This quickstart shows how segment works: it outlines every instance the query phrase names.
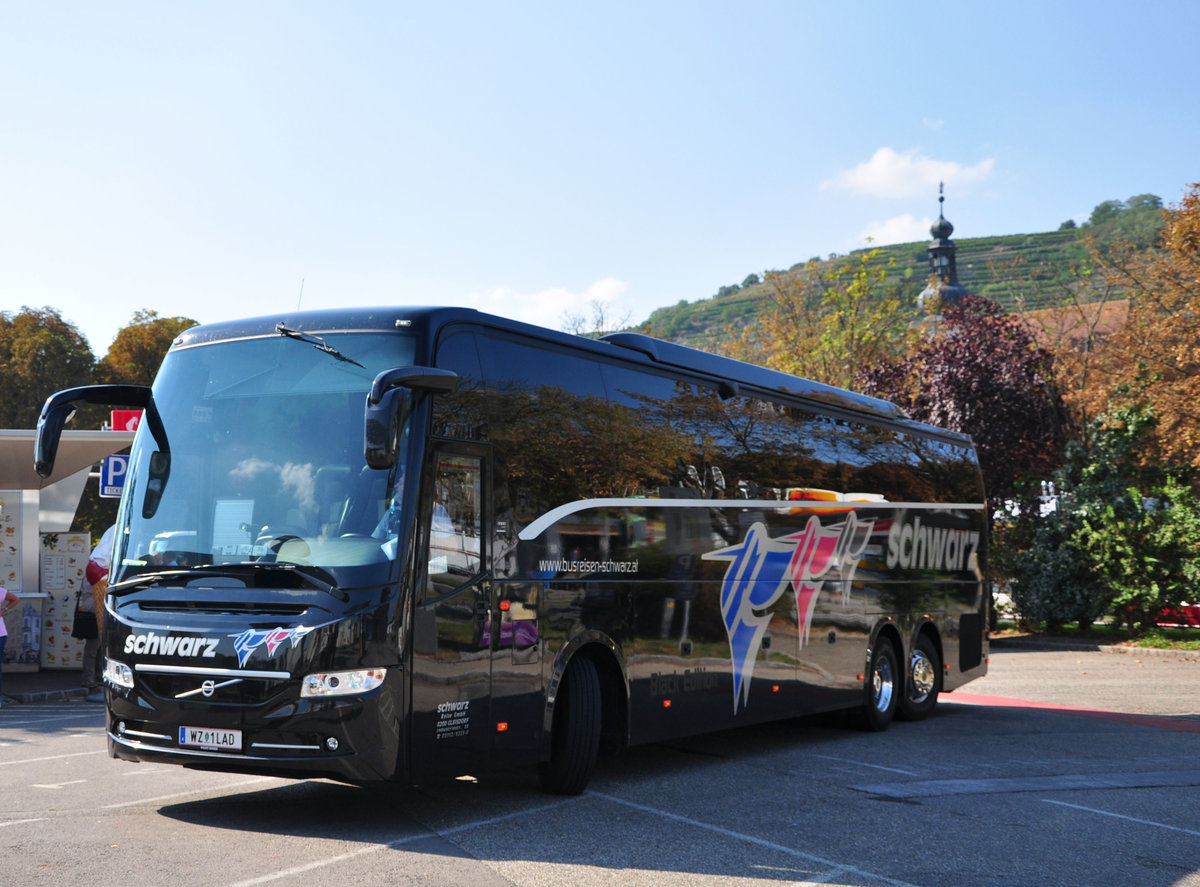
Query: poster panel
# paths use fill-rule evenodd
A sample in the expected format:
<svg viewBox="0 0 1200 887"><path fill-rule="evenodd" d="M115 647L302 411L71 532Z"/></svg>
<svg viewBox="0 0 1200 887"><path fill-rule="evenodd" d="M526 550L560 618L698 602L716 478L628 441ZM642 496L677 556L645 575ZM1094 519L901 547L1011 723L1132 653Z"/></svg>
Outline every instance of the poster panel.
<svg viewBox="0 0 1200 887"><path fill-rule="evenodd" d="M41 591L46 595L42 615L40 660L42 669L61 669L82 668L83 641L71 637L71 633L78 593L90 595L91 591L85 579L85 570L91 550L91 538L89 533L42 533L41 538L39 565Z"/></svg>

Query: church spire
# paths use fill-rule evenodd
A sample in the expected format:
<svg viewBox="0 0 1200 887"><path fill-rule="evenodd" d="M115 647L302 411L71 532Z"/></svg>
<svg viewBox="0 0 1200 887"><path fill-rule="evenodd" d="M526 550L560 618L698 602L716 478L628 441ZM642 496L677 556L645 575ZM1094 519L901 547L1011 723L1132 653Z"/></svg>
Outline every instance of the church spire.
<svg viewBox="0 0 1200 887"><path fill-rule="evenodd" d="M954 230L953 226L944 216L944 183L939 182L939 216L930 229L932 239L927 249L930 262L930 283L917 298L922 306L928 306L936 313L940 313L960 300L968 291L958 283L956 265L956 246L950 238ZM936 308L930 304L936 296L937 301Z"/></svg>

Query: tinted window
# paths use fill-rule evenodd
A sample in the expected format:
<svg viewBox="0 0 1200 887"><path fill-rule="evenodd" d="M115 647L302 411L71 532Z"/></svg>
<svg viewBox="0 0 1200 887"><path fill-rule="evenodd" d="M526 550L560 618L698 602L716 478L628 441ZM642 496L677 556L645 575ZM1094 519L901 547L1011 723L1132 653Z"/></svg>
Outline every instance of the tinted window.
<svg viewBox="0 0 1200 887"><path fill-rule="evenodd" d="M479 351L485 378L490 437L494 445L494 468L498 509L506 498L518 525L523 525L556 505L582 499L621 494L615 479L610 414L599 366L586 356L490 336L481 339Z"/></svg>
<svg viewBox="0 0 1200 887"><path fill-rule="evenodd" d="M435 363L438 368L451 370L459 375L458 390L449 394L438 395L434 400L433 432L434 436L467 440L485 439L487 435L487 417L483 384L476 343L476 333L457 330L439 341Z"/></svg>

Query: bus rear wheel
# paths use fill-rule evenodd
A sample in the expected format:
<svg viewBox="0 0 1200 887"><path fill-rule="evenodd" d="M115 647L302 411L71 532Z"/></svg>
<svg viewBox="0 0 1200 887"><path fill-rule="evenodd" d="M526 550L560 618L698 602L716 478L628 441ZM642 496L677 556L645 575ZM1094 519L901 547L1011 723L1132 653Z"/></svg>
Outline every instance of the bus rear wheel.
<svg viewBox="0 0 1200 887"><path fill-rule="evenodd" d="M539 765L539 780L543 789L554 794L577 795L584 791L595 768L601 733L601 710L599 677L594 664L586 658L577 657L568 667L558 691L553 718L552 751L550 760Z"/></svg>
<svg viewBox="0 0 1200 887"><path fill-rule="evenodd" d="M879 637L873 646L870 672L864 688L864 697L863 709L867 728L876 732L886 730L894 717L898 704L903 681L893 644L885 637Z"/></svg>
<svg viewBox="0 0 1200 887"><path fill-rule="evenodd" d="M925 718L932 712L938 701L940 672L940 658L933 642L927 635L921 635L915 640L910 658L909 672L899 704L899 715L903 720L916 721Z"/></svg>

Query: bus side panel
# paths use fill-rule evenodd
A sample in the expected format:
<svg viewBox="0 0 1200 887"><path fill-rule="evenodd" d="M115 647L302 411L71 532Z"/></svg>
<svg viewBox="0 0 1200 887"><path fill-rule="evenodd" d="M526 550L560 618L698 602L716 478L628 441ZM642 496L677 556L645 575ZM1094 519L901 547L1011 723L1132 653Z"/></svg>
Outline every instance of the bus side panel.
<svg viewBox="0 0 1200 887"><path fill-rule="evenodd" d="M541 583L498 581L494 584L495 594L490 631L494 632L495 641L492 647L492 698L491 705L496 765L505 767L536 762L540 755L546 707L546 679L542 651L548 648L541 625L539 607L545 596Z"/></svg>
<svg viewBox="0 0 1200 887"><path fill-rule="evenodd" d="M682 586L671 583L630 583L634 632L626 639L630 684L631 744L641 744L781 718L796 713L799 696L795 659L796 630L794 608L783 601L769 609L758 646L743 647L747 655L735 663L721 610L721 582L695 581Z"/></svg>

